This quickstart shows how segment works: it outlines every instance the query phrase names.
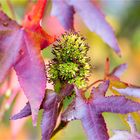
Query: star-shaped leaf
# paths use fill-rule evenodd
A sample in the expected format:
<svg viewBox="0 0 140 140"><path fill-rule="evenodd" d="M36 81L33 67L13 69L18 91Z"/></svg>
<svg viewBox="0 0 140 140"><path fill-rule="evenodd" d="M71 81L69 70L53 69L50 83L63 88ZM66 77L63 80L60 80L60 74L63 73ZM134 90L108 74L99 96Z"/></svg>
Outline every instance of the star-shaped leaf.
<svg viewBox="0 0 140 140"><path fill-rule="evenodd" d="M38 111L40 107L42 101L44 97L46 85L46 78L45 65L42 58L40 50L45 47L54 41L54 38L48 35L42 28L40 24L40 21L43 15L46 3L46 0L38 0L29 14L27 14L23 23L23 26L18 25L15 21L11 20L8 16L1 11L0 12L0 67L1 65L0 74L0 82L2 82L6 75L10 69L10 68L14 67L15 70L18 77L19 82L30 104L32 112L33 124L35 125L36 123ZM37 13L38 14L35 14L37 9L39 9Z"/></svg>
<svg viewBox="0 0 140 140"><path fill-rule="evenodd" d="M105 97L105 94L107 90L109 85L109 81L105 81L105 82L100 84L98 88L93 87L91 94L91 96L88 100L83 97L82 91L75 88L75 91L77 95L76 99L73 102L63 114L62 116L62 120L65 121L70 121L74 119L78 119L81 120L83 126L86 132L87 136L89 140L108 140L109 138L107 131L106 124L102 115L103 112L108 112L125 114L130 112L134 112L140 110L140 104L136 102L130 101L132 100L127 99L123 96L113 96Z"/></svg>
<svg viewBox="0 0 140 140"><path fill-rule="evenodd" d="M78 13L79 14L86 25L91 31L97 33L112 49L118 54L120 54L120 51L119 46L116 39L113 31L111 27L107 22L104 15L102 13L91 0L85 0L87 1L79 0L64 0L60 2L59 0L53 0L52 9L52 15L57 17L66 30L74 29L73 28L73 21L74 13Z"/></svg>

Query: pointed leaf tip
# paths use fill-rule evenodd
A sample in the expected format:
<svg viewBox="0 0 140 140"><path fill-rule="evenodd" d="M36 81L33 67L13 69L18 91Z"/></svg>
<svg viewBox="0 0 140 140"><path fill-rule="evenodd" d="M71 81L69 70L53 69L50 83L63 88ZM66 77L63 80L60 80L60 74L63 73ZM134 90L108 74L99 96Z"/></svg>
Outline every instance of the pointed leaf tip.
<svg viewBox="0 0 140 140"><path fill-rule="evenodd" d="M35 27L40 25L40 20L42 19L45 8L47 1L48 0L38 0L36 4L34 5L29 13L27 13L23 22L23 26L26 28L31 28L29 29L33 28L37 28Z"/></svg>
<svg viewBox="0 0 140 140"><path fill-rule="evenodd" d="M121 94L124 95L135 97L138 98L136 97L140 98L140 87L130 86L129 86L125 88L118 88L112 87L112 88Z"/></svg>
<svg viewBox="0 0 140 140"><path fill-rule="evenodd" d="M101 11L95 6L91 0L87 0L85 1L79 0L77 5L77 1L76 3L75 0L67 0L67 3L72 6L73 6L76 11L82 18L85 23L90 30L98 34L112 49L120 56L121 56L121 54L119 46L116 38L111 26L109 25ZM92 21L94 22L91 22Z"/></svg>
<svg viewBox="0 0 140 140"><path fill-rule="evenodd" d="M46 98L43 104L43 110L44 108L43 115L41 124L42 134L42 140L50 140L52 134L55 127L58 115L58 97L56 93L52 91L48 91L47 94Z"/></svg>
<svg viewBox="0 0 140 140"><path fill-rule="evenodd" d="M68 5L65 1L56 0L52 0L52 8L51 15L57 17L58 19L66 30L70 30L74 29L74 11L73 7Z"/></svg>
<svg viewBox="0 0 140 140"><path fill-rule="evenodd" d="M22 48L22 55L21 55L19 60L14 66L14 68L18 77L19 82L26 96L29 101L31 107L32 113L33 124L36 124L38 113L39 109L44 97L45 93L46 84L46 80L45 65L41 56L40 49L37 43L36 45L28 32L24 31L23 41Z"/></svg>
<svg viewBox="0 0 140 140"><path fill-rule="evenodd" d="M124 72L127 68L128 66L128 65L124 63L125 64L122 64L117 67L112 71L111 75L113 75L119 78L120 78L120 77Z"/></svg>
<svg viewBox="0 0 140 140"><path fill-rule="evenodd" d="M29 103L27 103L23 109L18 113L14 115L11 117L10 116L10 120L15 120L23 118L31 115L31 108Z"/></svg>

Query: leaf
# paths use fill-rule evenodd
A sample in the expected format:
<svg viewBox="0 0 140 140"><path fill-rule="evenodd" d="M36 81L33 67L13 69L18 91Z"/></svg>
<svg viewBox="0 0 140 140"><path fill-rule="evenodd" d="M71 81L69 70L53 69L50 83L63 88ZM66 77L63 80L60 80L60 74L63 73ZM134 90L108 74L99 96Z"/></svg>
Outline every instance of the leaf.
<svg viewBox="0 0 140 140"><path fill-rule="evenodd" d="M54 42L56 38L52 36L51 36L45 32L41 26L41 19L42 19L45 8L47 1L48 0L38 0L38 1L32 8L30 12L26 14L22 25L23 25L24 28L36 33L36 35L37 33L39 37L35 39L38 39L40 41L40 45L41 49L43 49L47 46L48 46Z"/></svg>
<svg viewBox="0 0 140 140"><path fill-rule="evenodd" d="M34 44L33 40L30 38L30 34L26 32L24 32L22 49L22 53L20 57L20 60L16 63L14 67L20 83L21 87L22 87L25 94L30 103L31 107L33 120L34 124L35 124L37 117L38 111L40 107L42 100L43 100L46 86L46 82L45 67L43 60L40 53L40 49L38 45L39 44Z"/></svg>
<svg viewBox="0 0 140 140"><path fill-rule="evenodd" d="M10 118L11 120L15 120L23 118L31 115L31 108L29 102L28 102L22 110L18 113L14 115Z"/></svg>
<svg viewBox="0 0 140 140"><path fill-rule="evenodd" d="M127 68L127 64L123 63L125 64L122 64L115 68L111 73L111 75L113 75L119 78L120 78L120 77L124 72Z"/></svg>
<svg viewBox="0 0 140 140"><path fill-rule="evenodd" d="M59 103L58 101L58 97L56 93L52 91L48 91L50 92L48 93L45 101L43 105L43 110L44 108L42 121L41 125L42 133L42 140L50 140L52 134L55 127L58 115L58 107Z"/></svg>
<svg viewBox="0 0 140 140"><path fill-rule="evenodd" d="M140 87L126 83L120 80L120 77L124 71L127 67L127 64L122 64L118 66L113 69L112 72L108 73L110 72L106 72L105 75L105 79L111 80L110 81L110 88L113 93L118 93L124 95L136 97L140 98ZM106 66L109 70L109 59L107 59L106 62Z"/></svg>
<svg viewBox="0 0 140 140"><path fill-rule="evenodd" d="M18 135L21 131L23 127L26 123L27 119L21 119L23 120L10 121L10 128L11 132L14 137L17 137ZM14 114L19 110L25 105L25 102L27 102L27 99L23 93L20 92L22 91L20 91L16 99L16 103L15 101L13 108L12 109L12 114ZM30 111L31 113L31 110Z"/></svg>
<svg viewBox="0 0 140 140"><path fill-rule="evenodd" d="M72 29L70 30L74 29L74 22L73 24L74 20L74 11L73 7L68 5L65 1L56 0L52 0L52 7L51 14L52 16L56 16L59 20L65 29L67 30Z"/></svg>
<svg viewBox="0 0 140 140"><path fill-rule="evenodd" d="M66 1L53 0L52 9L51 15L52 13L52 15L57 17L66 30L70 30L71 28L73 31L73 20L74 14L75 12L79 14L80 15L87 26L91 31L96 33L112 48L116 53L120 55L120 49L118 43L116 39L113 31L111 27L107 22L105 19L104 15L101 12L90 0L82 1L75 2L75 0L64 0Z"/></svg>
<svg viewBox="0 0 140 140"><path fill-rule="evenodd" d="M129 96L136 97L140 98L140 87L133 86L129 86L125 88L118 88L112 87L112 89L120 93L120 94Z"/></svg>
<svg viewBox="0 0 140 140"><path fill-rule="evenodd" d="M45 8L47 1L48 0L38 0L36 4L34 4L34 5L29 13L26 14L23 22L23 26L27 29L27 28L31 30L36 30L34 29L40 25L40 20L42 19Z"/></svg>
<svg viewBox="0 0 140 140"><path fill-rule="evenodd" d="M127 131L121 130L117 130L113 131L115 132L115 136L114 134L109 140L121 140L119 139L123 140L121 139L126 140L139 140L140 138L140 134L137 133L135 123L132 117L129 115L128 118L127 122L129 125L131 132L131 133Z"/></svg>
<svg viewBox="0 0 140 140"><path fill-rule="evenodd" d="M70 121L74 119L80 119L85 130L89 140L108 140L109 138L107 131L106 125L102 115L103 112L108 112L125 114L130 112L134 112L140 110L140 104L136 102L132 101L121 96L105 97L105 93L106 93L108 89L109 83L110 82L106 81L105 82L100 84L97 88L93 87L91 94L91 96L88 100L82 97L82 91L77 89L76 87L75 91L77 96L76 98L64 113L63 112L62 119L64 121Z"/></svg>
<svg viewBox="0 0 140 140"><path fill-rule="evenodd" d="M19 31L20 26L14 21L13 21L9 18L1 11L0 12L0 68L1 66L0 73L0 82L2 82L8 71L12 66L15 62L17 58L19 50L20 50L21 41L23 32L20 29ZM15 40L16 37L16 42Z"/></svg>
<svg viewBox="0 0 140 140"><path fill-rule="evenodd" d="M41 54L40 50L49 45L56 40L45 32L40 25L40 22L44 12L46 3L46 0L38 0L38 1L34 6L31 11L27 14L23 23L23 27L19 26L16 22L8 18L7 14L6 16L1 10L0 13L0 17L1 15L0 22L0 63L1 67L0 74L0 82L3 82L2 81L9 70L9 69L13 67L16 71L17 76L21 86L30 104L32 112L33 124L36 125L37 115L42 101L44 97L46 85L46 78L45 65L41 56ZM35 12L38 11L37 13Z"/></svg>
<svg viewBox="0 0 140 140"><path fill-rule="evenodd" d="M93 4L90 0L85 1L87 2L82 1L78 1L78 5L75 1L76 0L67 0L70 5L73 5L76 11L82 18L85 23L90 30L98 34L117 54L120 54L120 50L116 39L113 31L110 25L106 22L105 18L98 8L94 5ZM93 22L93 23L91 22L92 20Z"/></svg>

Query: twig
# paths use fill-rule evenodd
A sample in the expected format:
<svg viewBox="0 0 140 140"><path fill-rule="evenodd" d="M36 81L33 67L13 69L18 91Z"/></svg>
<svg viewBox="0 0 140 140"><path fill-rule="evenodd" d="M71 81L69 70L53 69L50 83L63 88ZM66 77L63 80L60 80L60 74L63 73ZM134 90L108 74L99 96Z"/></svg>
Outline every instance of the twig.
<svg viewBox="0 0 140 140"><path fill-rule="evenodd" d="M103 82L105 80L101 79L99 80L98 80L89 85L84 91L85 92L91 87L99 82Z"/></svg>

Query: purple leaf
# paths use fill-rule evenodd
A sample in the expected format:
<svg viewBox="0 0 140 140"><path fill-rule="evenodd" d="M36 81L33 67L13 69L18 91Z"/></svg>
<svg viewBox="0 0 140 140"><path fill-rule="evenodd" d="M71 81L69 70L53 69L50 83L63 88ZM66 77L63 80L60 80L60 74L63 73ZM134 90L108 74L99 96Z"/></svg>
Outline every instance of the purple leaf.
<svg viewBox="0 0 140 140"><path fill-rule="evenodd" d="M74 22L73 24L74 20L73 18L74 14L74 10L73 7L68 5L64 0L60 1L61 0L52 0L52 9L51 14L52 16L56 16L59 20L66 30L73 29L74 29Z"/></svg>
<svg viewBox="0 0 140 140"><path fill-rule="evenodd" d="M31 108L29 103L26 104L26 105L21 111L10 118L11 120L15 120L20 119L24 117L30 116L31 114Z"/></svg>
<svg viewBox="0 0 140 140"><path fill-rule="evenodd" d="M79 0L80 1L72 0L66 0L69 5L73 6L76 12L80 15L87 26L90 30L98 34L117 54L120 54L120 51L119 46L113 31L111 27L107 22L105 19L104 15L101 13L99 9L95 6L91 0L85 0L87 1Z"/></svg>
<svg viewBox="0 0 140 140"><path fill-rule="evenodd" d="M134 112L140 110L140 104L138 103L125 98L124 96L114 96L104 97L109 85L109 82L107 81L103 82L105 83L100 84L97 88L93 88L92 91L91 96L89 99L85 99L82 95L82 91L75 88L75 91L77 96L76 98L68 108L68 109L65 110L62 116L62 120L65 121L70 121L76 119L80 119L85 130L89 140L108 140L109 138L107 131L105 122L102 116L103 111L104 112L108 112L125 114L130 112Z"/></svg>
<svg viewBox="0 0 140 140"><path fill-rule="evenodd" d="M42 140L50 140L52 134L55 127L58 115L58 107L59 103L58 101L58 97L56 93L52 91L49 91L46 98L44 103L43 104L43 109L44 109L42 121L41 127L42 131Z"/></svg>
<svg viewBox="0 0 140 140"><path fill-rule="evenodd" d="M140 98L140 87L130 86L129 86L125 88L119 88L111 87L118 92L123 95L131 96Z"/></svg>
<svg viewBox="0 0 140 140"><path fill-rule="evenodd" d="M115 132L115 135L108 140L121 140L119 139L124 140L140 140L140 135L137 131L136 129L136 125L132 117L129 115L128 118L127 122L129 125L131 133L127 131L121 130L117 130L113 131Z"/></svg>
<svg viewBox="0 0 140 140"><path fill-rule="evenodd" d="M113 70L110 75L113 75L119 78L120 78L120 77L124 72L127 68L127 64L122 64L120 65Z"/></svg>
<svg viewBox="0 0 140 140"><path fill-rule="evenodd" d="M46 82L45 67L43 60L40 53L40 49L37 43L36 45L31 38L29 33L28 32L24 32L23 38L23 42L21 50L21 54L20 58L14 67L16 71L17 76L21 86L26 96L29 101L31 108L32 112L33 124L36 125L36 122L39 108L44 97L45 93Z"/></svg>
<svg viewBox="0 0 140 140"><path fill-rule="evenodd" d="M40 48L42 41L41 43L42 40L39 35L33 32L28 31L24 28L20 27L16 22L8 18L8 16L4 14L4 13L0 11L0 63L1 68L0 73L0 81L1 83L3 79L11 67L14 66L18 79L23 90L30 104L32 112L33 124L36 125L36 122L39 108L44 97L45 90L46 86L46 77L45 66L43 60L41 56ZM42 34L45 33L40 31Z"/></svg>
<svg viewBox="0 0 140 140"><path fill-rule="evenodd" d="M22 36L23 35L23 31L18 29L21 27L14 21L12 20L8 17L1 11L0 12L0 82L2 82L2 81L6 75L8 71L12 66L15 62L17 58L20 48ZM16 42L15 40L16 37Z"/></svg>
<svg viewBox="0 0 140 140"><path fill-rule="evenodd" d="M89 140L108 140L109 138L108 133L107 135L107 130L106 125L102 116L102 115L96 112L96 109L93 104L87 103L79 96L78 95L75 101L73 101L73 102L63 114L62 116L62 120L67 121L75 120L76 119L80 119L82 123L84 129L85 129L87 136Z"/></svg>
<svg viewBox="0 0 140 140"><path fill-rule="evenodd" d="M93 87L91 93L94 94L94 98L98 98L104 96L105 96L107 89L108 91L109 83L110 83L109 80L107 80L102 84L100 84L98 88Z"/></svg>
<svg viewBox="0 0 140 140"><path fill-rule="evenodd" d="M140 104L136 102L134 102L131 100L127 99L123 96L108 96L110 97L106 97L100 100L100 99L94 101L97 113L98 112L110 112L115 113L126 114L130 112L135 112L139 110L140 110Z"/></svg>

